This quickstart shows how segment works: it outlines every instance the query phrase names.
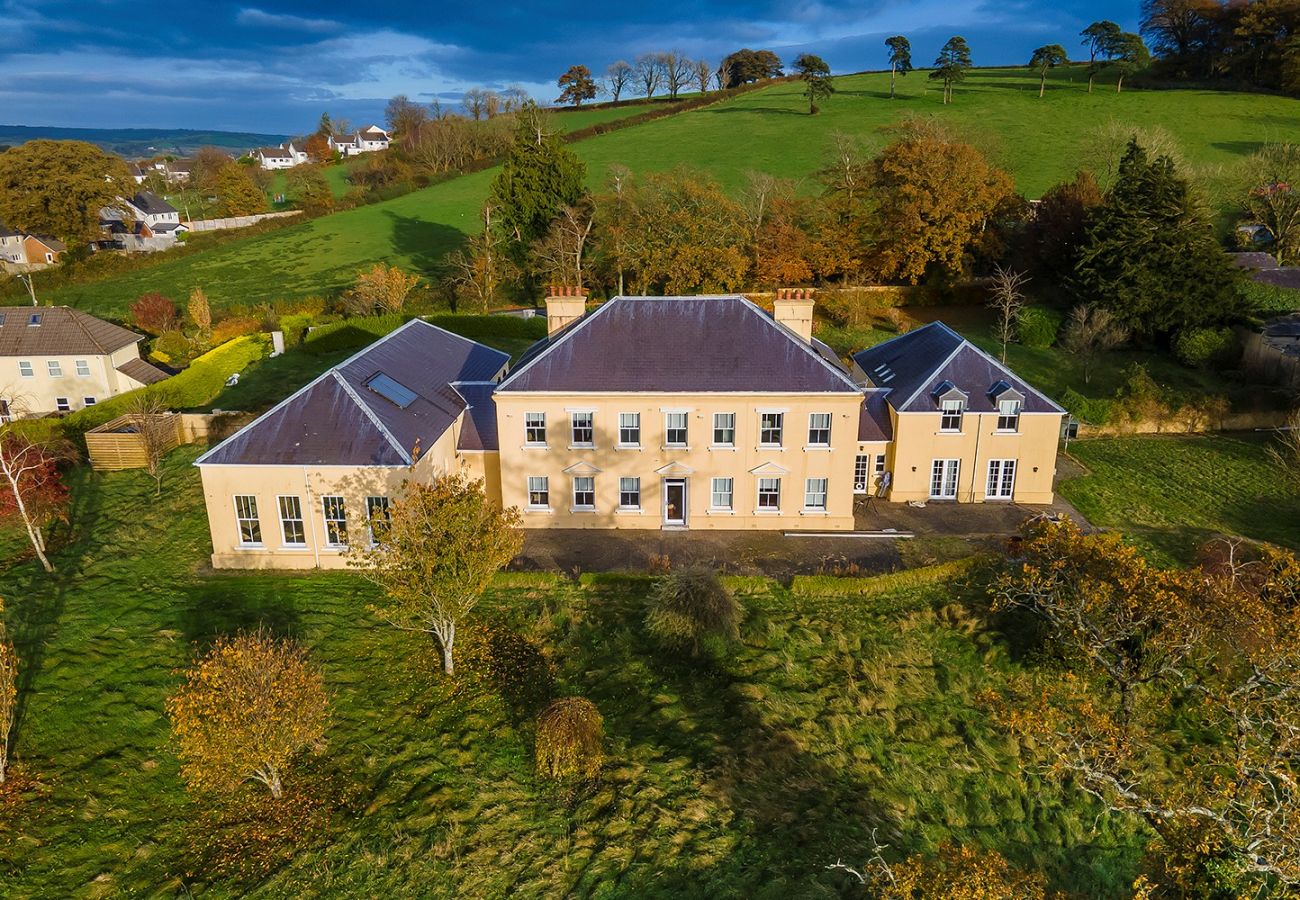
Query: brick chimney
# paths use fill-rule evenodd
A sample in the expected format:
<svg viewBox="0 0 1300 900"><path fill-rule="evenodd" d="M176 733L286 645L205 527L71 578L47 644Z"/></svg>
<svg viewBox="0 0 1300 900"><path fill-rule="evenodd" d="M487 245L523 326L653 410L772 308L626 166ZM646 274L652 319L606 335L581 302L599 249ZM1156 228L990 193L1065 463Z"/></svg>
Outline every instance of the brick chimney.
<svg viewBox="0 0 1300 900"><path fill-rule="evenodd" d="M584 315L586 302L586 290L580 286L552 285L545 301L549 337Z"/></svg>
<svg viewBox="0 0 1300 900"><path fill-rule="evenodd" d="M812 336L814 302L811 289L801 288L778 289L774 302L774 320L792 331L806 342L811 342Z"/></svg>

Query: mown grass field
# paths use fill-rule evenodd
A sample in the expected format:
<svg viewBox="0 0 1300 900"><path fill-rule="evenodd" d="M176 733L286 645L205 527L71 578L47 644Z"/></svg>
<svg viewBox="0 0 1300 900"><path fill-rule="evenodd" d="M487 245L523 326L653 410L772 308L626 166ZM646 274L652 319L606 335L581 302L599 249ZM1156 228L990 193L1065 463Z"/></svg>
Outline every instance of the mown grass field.
<svg viewBox="0 0 1300 900"><path fill-rule="evenodd" d="M615 162L644 173L685 165L711 172L731 190L740 188L749 169L806 180L823 164L833 132L859 136L870 149L884 146L883 127L907 115L932 116L982 147L1015 177L1019 190L1033 198L1086 163L1088 138L1109 121L1141 127L1159 126L1175 136L1184 155L1219 199L1235 165L1266 141L1300 140L1300 101L1283 97L1203 91L1115 91L1105 78L1087 95L1080 68L1053 71L1045 98L1037 98L1037 80L1025 69L976 70L958 90L954 104L946 107L922 71L899 80L899 100L887 100L888 75L870 74L836 78L838 90L817 117L808 117L799 84L783 83L717 104L581 141L573 146L587 164L589 184L598 188ZM217 306L334 293L350 283L359 267L380 259L429 276L437 272L441 258L479 224L478 212L495 170L463 176L390 201L347 211L96 283L50 291L49 300L120 317L133 299L150 289L183 298L194 285L202 285ZM621 112L636 114L643 105L569 112L558 119L576 128Z"/></svg>
<svg viewBox="0 0 1300 900"><path fill-rule="evenodd" d="M1200 544L1219 534L1238 535L1300 550L1300 495L1287 485L1267 456L1268 437L1259 435L1220 435L1212 436L1157 436L1073 441L1068 452L1088 470L1084 476L1062 482L1059 490L1092 524L1119 529L1165 562L1189 562Z"/></svg>
<svg viewBox="0 0 1300 900"><path fill-rule="evenodd" d="M76 474L73 529L51 579L9 556L0 570L0 590L24 666L14 752L18 774L37 785L16 802L0 803L0 880L10 897L149 895L204 891L207 896L406 896L747 897L834 896L852 887L823 868L837 859L862 861L874 827L891 854L934 851L946 839L992 847L1082 896L1116 896L1133 877L1143 838L1037 774L1041 759L995 730L979 696L1021 671L1006 643L943 582L848 597L788 591L765 579L735 581L748 611L739 648L716 664L696 668L657 650L643 635L644 579L604 576L578 583L546 575L505 576L489 594L478 621L514 628L540 642L556 669L560 692L589 696L605 715L608 762L597 785L571 793L537 781L532 769L531 726L494 692L440 677L427 641L381 626L365 608L372 589L351 574L213 574L202 567L209 549L192 447L171 455L160 501L143 473ZM218 634L261 624L303 641L324 670L334 706L324 753L290 776L290 792L312 786L337 798L327 830L260 874L212 878L211 867L230 860L209 850L245 832L225 819L214 824L182 788L162 706L195 651ZM276 859L274 840L249 854Z"/></svg>

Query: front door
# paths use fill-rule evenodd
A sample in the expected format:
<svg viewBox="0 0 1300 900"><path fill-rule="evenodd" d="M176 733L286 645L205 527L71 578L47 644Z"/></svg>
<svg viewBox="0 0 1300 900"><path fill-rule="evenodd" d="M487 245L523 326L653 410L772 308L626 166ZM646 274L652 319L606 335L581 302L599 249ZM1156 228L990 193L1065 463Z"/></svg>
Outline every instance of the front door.
<svg viewBox="0 0 1300 900"><path fill-rule="evenodd" d="M687 512L686 507L687 495L685 479L665 479L664 484L664 524L670 526L685 526Z"/></svg>
<svg viewBox="0 0 1300 900"><path fill-rule="evenodd" d="M933 461L930 495L931 499L955 499L957 495L957 488L959 469L959 460L953 459L938 459Z"/></svg>

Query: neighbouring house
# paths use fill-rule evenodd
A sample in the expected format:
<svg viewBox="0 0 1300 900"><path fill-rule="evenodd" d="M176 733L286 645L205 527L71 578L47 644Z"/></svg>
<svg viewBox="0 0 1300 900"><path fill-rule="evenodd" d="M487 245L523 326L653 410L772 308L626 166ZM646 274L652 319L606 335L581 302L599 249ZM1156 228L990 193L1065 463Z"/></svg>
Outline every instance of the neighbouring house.
<svg viewBox="0 0 1300 900"><path fill-rule="evenodd" d="M50 236L35 235L11 229L0 223L0 263L6 270L19 271L29 271L43 268L57 264L66 250L66 244Z"/></svg>
<svg viewBox="0 0 1300 900"><path fill-rule="evenodd" d="M168 185L181 185L189 182L192 172L193 164L191 159L177 159L164 162L164 174Z"/></svg>
<svg viewBox="0 0 1300 900"><path fill-rule="evenodd" d="M178 237L189 230L188 224L180 222L178 210L162 198L149 191L139 191L130 198L120 198L121 207L101 207L99 219L101 237L91 245L93 249L132 252L150 252L169 249L175 245Z"/></svg>
<svg viewBox="0 0 1300 900"><path fill-rule="evenodd" d="M327 138L330 149L344 157L354 156L358 152L358 145L355 135L332 134Z"/></svg>
<svg viewBox="0 0 1300 900"><path fill-rule="evenodd" d="M291 168L297 165L298 161L293 153L283 147L263 147L251 152L261 167L266 170L275 170Z"/></svg>
<svg viewBox="0 0 1300 900"><path fill-rule="evenodd" d="M180 223L178 210L163 199L150 191L139 191L131 198L122 200L129 207L137 225L142 227L141 233L148 237L167 235L174 235L185 227Z"/></svg>
<svg viewBox="0 0 1300 900"><path fill-rule="evenodd" d="M351 134L331 134L328 140L330 148L344 157L349 157L364 153L389 149L390 141L390 133L376 125L369 125Z"/></svg>
<svg viewBox="0 0 1300 900"><path fill-rule="evenodd" d="M0 418L6 419L81 409L130 390L165 379L169 375L140 358L138 346L143 336L70 307L0 307Z"/></svg>
<svg viewBox="0 0 1300 900"><path fill-rule="evenodd" d="M150 172L138 163L134 162L127 162L127 168L129 176L138 184L142 184Z"/></svg>
<svg viewBox="0 0 1300 900"><path fill-rule="evenodd" d="M388 502L408 479L427 481L437 474L461 470L483 480L499 503L492 391L508 366L509 356L416 319L410 322L325 373L198 459L213 542L212 564L219 568L340 568L349 540L368 540L368 520L386 513Z"/></svg>
<svg viewBox="0 0 1300 900"><path fill-rule="evenodd" d="M585 296L573 289L547 298L548 337L529 350L511 370L504 355L415 319L307 386L199 459L217 568L338 567L349 540L368 540L367 522L383 512L403 481L457 470L482 479L492 500L521 509L526 528L575 528L848 531L855 527L855 495L869 494L889 500L1050 503L1062 409L941 323L930 325L858 354L851 369L812 335L814 301L808 291L781 291L770 314L741 296L618 297L588 312Z"/></svg>

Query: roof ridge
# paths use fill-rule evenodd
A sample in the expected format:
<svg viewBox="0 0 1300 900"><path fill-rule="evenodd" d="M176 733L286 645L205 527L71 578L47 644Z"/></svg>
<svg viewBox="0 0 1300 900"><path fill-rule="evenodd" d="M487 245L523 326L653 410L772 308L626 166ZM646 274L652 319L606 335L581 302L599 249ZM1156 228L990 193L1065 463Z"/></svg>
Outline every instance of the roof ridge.
<svg viewBox="0 0 1300 900"><path fill-rule="evenodd" d="M628 299L623 294L607 300L590 313L586 313L573 324L561 330L559 338L551 343L535 356L507 375L498 385L498 390L505 390L511 382L554 351L559 346L597 317L604 311L622 300ZM550 334L542 340L550 341Z"/></svg>
<svg viewBox="0 0 1300 900"><path fill-rule="evenodd" d="M1069 414L1066 410L1040 390L1018 375L1005 364L994 358L991 354L969 341L965 341L966 345L990 362L999 371L1022 384L1025 388L1038 396L1050 405L1063 414Z"/></svg>
<svg viewBox="0 0 1300 900"><path fill-rule="evenodd" d="M768 314L762 309L742 295L734 295L737 299L755 313L764 321L779 331L786 339L790 340L847 384L856 393L862 389L839 367L832 364L813 348L810 335L809 341L805 342L800 336Z"/></svg>
<svg viewBox="0 0 1300 900"><path fill-rule="evenodd" d="M950 363L955 356L969 343L967 339L941 323L937 323L945 330L959 338L958 344L939 364L930 368L926 376L912 393L896 409L903 409L918 397L929 381L938 372Z"/></svg>
<svg viewBox="0 0 1300 900"><path fill-rule="evenodd" d="M382 422L377 415L335 367L329 372L349 396L358 406L376 428L383 434L390 444L408 464L412 464L413 460L410 452L402 447L395 437Z"/></svg>
<svg viewBox="0 0 1300 900"><path fill-rule="evenodd" d="M70 317L77 326L94 347L102 353L107 353L112 351L105 351L104 346L94 337L81 319L80 311L70 307L64 307L68 310Z"/></svg>
<svg viewBox="0 0 1300 900"><path fill-rule="evenodd" d="M962 336L940 320L935 320L919 327L895 336L872 346L864 348L853 354L854 359L860 355L871 353L886 347L891 344L916 335L926 330L937 326L963 340Z"/></svg>

